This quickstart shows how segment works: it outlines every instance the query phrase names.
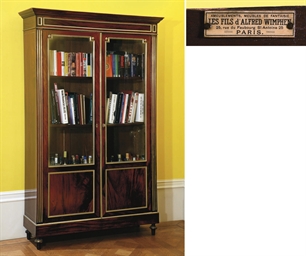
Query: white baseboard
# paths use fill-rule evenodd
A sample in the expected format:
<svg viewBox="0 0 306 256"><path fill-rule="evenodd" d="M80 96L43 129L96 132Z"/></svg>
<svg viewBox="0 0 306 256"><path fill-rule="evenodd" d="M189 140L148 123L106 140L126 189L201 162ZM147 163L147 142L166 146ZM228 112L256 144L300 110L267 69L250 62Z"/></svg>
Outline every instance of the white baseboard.
<svg viewBox="0 0 306 256"><path fill-rule="evenodd" d="M0 240L4 240L20 238L26 236L24 227L23 226L24 200L24 193L23 189L18 191L0 192ZM179 220L184 220L184 180L163 180L157 182L158 192L158 210L160 214L160 222Z"/></svg>
<svg viewBox="0 0 306 256"><path fill-rule="evenodd" d="M24 200L24 190L20 191L1 192L0 195L0 240L14 239L16 238L25 237L25 230L23 226L24 201Z"/></svg>

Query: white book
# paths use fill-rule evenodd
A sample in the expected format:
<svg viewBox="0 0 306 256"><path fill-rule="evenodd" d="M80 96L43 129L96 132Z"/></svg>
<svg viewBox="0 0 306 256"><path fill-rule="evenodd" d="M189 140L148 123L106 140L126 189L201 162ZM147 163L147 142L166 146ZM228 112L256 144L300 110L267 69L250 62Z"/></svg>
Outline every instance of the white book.
<svg viewBox="0 0 306 256"><path fill-rule="evenodd" d="M136 110L138 102L138 98L139 94L140 93L136 92L134 94L134 99L132 108L132 112L131 123L134 123L135 121L136 114Z"/></svg>
<svg viewBox="0 0 306 256"><path fill-rule="evenodd" d="M134 92L133 92L130 97L131 97L130 99L130 103L129 103L127 115L128 115L127 119L127 123L131 123L132 121L132 119L133 105L135 94Z"/></svg>
<svg viewBox="0 0 306 256"><path fill-rule="evenodd" d="M138 100L137 104L136 113L135 122L144 122L144 93L139 93L138 96Z"/></svg>
<svg viewBox="0 0 306 256"><path fill-rule="evenodd" d="M51 76L57 76L57 51L55 50L49 50L49 71Z"/></svg>
<svg viewBox="0 0 306 256"><path fill-rule="evenodd" d="M112 97L110 103L109 121L110 124L113 124L114 123L115 115L116 108L117 98L117 94L112 94Z"/></svg>
<svg viewBox="0 0 306 256"><path fill-rule="evenodd" d="M110 98L107 98L106 109L106 120L109 120L109 114L110 110L109 112L110 104Z"/></svg>
<svg viewBox="0 0 306 256"><path fill-rule="evenodd" d="M62 124L68 124L68 118L67 105L66 101L65 90L63 89L59 89L55 91L57 92L56 93L58 98L58 102L59 110L61 121Z"/></svg>
<svg viewBox="0 0 306 256"><path fill-rule="evenodd" d="M69 112L70 122L73 126L74 125L76 124L75 119L75 114L74 99L73 97L68 96L68 102Z"/></svg>
<svg viewBox="0 0 306 256"><path fill-rule="evenodd" d="M65 76L65 54L62 50L60 53L61 61L61 70L60 73L61 71L61 76Z"/></svg>

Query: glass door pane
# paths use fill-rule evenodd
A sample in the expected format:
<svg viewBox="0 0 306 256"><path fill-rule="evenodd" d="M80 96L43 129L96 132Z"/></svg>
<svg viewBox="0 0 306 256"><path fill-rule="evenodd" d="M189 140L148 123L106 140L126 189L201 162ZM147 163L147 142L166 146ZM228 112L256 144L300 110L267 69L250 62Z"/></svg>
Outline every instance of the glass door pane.
<svg viewBox="0 0 306 256"><path fill-rule="evenodd" d="M106 119L106 163L117 163L131 161L145 161L147 157L146 148L146 97L147 83L146 79L147 43L145 39L139 38L124 38L108 37L106 40L106 54L105 59L106 67L105 71L106 89L105 93Z"/></svg>
<svg viewBox="0 0 306 256"><path fill-rule="evenodd" d="M55 35L49 35L48 42L48 50L49 66L48 70L49 86L49 136L48 140L49 146L49 167L92 164L94 163L94 108L93 100L94 98L94 65L94 41L91 37L85 36Z"/></svg>

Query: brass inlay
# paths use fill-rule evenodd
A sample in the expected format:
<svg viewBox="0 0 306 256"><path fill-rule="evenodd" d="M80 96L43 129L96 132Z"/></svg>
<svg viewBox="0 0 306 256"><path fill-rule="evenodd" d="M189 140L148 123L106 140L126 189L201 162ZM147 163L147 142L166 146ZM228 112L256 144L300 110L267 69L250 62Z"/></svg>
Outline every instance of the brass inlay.
<svg viewBox="0 0 306 256"><path fill-rule="evenodd" d="M37 160L38 175L37 188L37 221L42 223L43 219L43 158L44 160L43 153L44 144L43 139L43 122L39 121L37 123L37 133L38 142L37 140L38 145ZM37 91L37 95L38 99L43 99L43 70L42 66L43 66L42 39L42 31L38 29L37 34L37 61L36 65L37 71L37 86L36 84ZM38 120L43 120L43 108L38 103L37 110L37 116Z"/></svg>
<svg viewBox="0 0 306 256"><path fill-rule="evenodd" d="M37 24L38 26L42 26L43 24L43 18L41 17L37 17Z"/></svg>
<svg viewBox="0 0 306 256"><path fill-rule="evenodd" d="M134 23L124 22L120 23L116 22L101 21L95 20L94 21L78 19L62 19L58 18L44 17L43 20L43 26L50 27L55 27L64 28L62 27L71 28L75 28L93 30L97 30L102 31L100 30L109 31L120 31L141 32L148 32L155 33L156 31L156 25L154 25L143 23ZM63 21L63 24L52 24L52 22L48 22L48 20L52 21L52 20L60 22ZM99 24L102 26L98 27L92 26L92 24ZM79 25L76 23L80 22L84 24L88 24L87 26L85 25ZM125 28L120 26L120 25L125 26L129 26L129 28ZM70 25L65 25L66 20L67 21L68 21ZM137 29L137 27L143 26L143 29ZM113 28L109 27L111 25L115 26ZM75 26L71 24L73 24L74 22Z"/></svg>
<svg viewBox="0 0 306 256"><path fill-rule="evenodd" d="M157 157L156 148L156 108L151 108L151 132L151 164L152 172L151 176L152 180L152 211L156 211L158 210L157 189L157 162L156 155ZM156 103L157 95L156 97L157 91L156 93L157 69L157 58L156 60L157 52L157 38L156 36L152 36L152 56L153 56L151 64L152 70L152 74L156 74L151 76L151 98L153 106L156 106L157 102Z"/></svg>
<svg viewBox="0 0 306 256"><path fill-rule="evenodd" d="M153 32L157 32L157 25L153 24L155 25L150 25L152 26L151 31Z"/></svg>
<svg viewBox="0 0 306 256"><path fill-rule="evenodd" d="M30 219L26 216L23 216L36 227L46 226L50 226L54 225L72 223L84 222L93 221L98 221L103 219L120 218L134 216L153 215L157 214L155 213L157 212L148 212L144 213L140 213L114 216L103 217L99 218L89 218L72 220L60 221L56 221L48 223L35 223ZM33 233L32 234L33 236Z"/></svg>

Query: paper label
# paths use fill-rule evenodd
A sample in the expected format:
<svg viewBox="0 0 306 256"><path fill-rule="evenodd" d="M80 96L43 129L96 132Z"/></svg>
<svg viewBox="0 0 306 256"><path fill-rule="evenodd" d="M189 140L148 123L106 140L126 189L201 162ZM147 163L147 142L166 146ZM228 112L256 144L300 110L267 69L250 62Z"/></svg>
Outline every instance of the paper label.
<svg viewBox="0 0 306 256"><path fill-rule="evenodd" d="M295 37L295 11L291 10L287 11L234 11L225 10L227 11L205 11L204 20L204 37L271 37L290 38Z"/></svg>

